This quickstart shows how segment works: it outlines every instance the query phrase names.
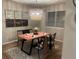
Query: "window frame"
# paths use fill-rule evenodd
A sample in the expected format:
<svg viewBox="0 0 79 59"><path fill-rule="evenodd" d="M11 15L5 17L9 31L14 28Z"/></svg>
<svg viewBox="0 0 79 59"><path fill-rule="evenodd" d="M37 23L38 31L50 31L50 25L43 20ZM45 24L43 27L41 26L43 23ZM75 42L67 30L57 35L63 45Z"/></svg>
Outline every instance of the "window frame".
<svg viewBox="0 0 79 59"><path fill-rule="evenodd" d="M65 27L62 27L56 26L57 16L57 12L60 12L58 11L51 11L47 12L47 16L46 25L48 27L53 27L63 28ZM51 26L48 25L48 14L50 12L55 12L55 21L54 26L53 25ZM62 12L66 13L66 11L64 9ZM65 15L64 14L64 16L65 16ZM65 21L65 18L64 19Z"/></svg>

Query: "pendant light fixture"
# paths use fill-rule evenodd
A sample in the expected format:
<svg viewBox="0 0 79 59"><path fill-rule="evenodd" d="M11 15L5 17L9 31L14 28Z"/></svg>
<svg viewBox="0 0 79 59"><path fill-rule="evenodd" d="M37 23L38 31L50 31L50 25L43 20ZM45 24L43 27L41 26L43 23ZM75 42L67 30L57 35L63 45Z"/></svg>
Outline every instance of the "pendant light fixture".
<svg viewBox="0 0 79 59"><path fill-rule="evenodd" d="M31 20L41 20L42 18L42 11L43 13L42 9L40 9L38 4L38 0L35 0L35 4L33 6L34 8L30 10L30 14Z"/></svg>

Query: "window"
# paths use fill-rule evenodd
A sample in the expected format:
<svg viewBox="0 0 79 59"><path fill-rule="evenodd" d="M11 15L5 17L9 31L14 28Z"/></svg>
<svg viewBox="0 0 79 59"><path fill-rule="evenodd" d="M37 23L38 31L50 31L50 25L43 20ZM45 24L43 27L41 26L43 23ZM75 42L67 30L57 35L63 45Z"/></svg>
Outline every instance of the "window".
<svg viewBox="0 0 79 59"><path fill-rule="evenodd" d="M48 15L47 26L58 27L62 27L63 29L64 25L64 21L65 15L65 11L57 11L55 12L48 12Z"/></svg>
<svg viewBox="0 0 79 59"><path fill-rule="evenodd" d="M64 22L65 12L63 11L57 11L56 23L56 27L64 27Z"/></svg>
<svg viewBox="0 0 79 59"><path fill-rule="evenodd" d="M48 22L47 20L48 26L55 26L54 22L55 24L55 12L48 12Z"/></svg>

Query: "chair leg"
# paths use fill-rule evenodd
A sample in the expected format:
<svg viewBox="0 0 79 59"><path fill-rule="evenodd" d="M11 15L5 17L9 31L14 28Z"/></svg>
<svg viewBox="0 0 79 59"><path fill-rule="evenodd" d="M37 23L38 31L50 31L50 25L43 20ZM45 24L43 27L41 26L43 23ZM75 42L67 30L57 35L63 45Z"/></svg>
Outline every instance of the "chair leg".
<svg viewBox="0 0 79 59"><path fill-rule="evenodd" d="M19 45L19 38L17 41L17 48Z"/></svg>
<svg viewBox="0 0 79 59"><path fill-rule="evenodd" d="M53 43L52 48L55 49L55 44L54 45Z"/></svg>
<svg viewBox="0 0 79 59"><path fill-rule="evenodd" d="M38 45L38 59L40 59L39 47L41 46ZM39 37L38 39L38 43L39 45Z"/></svg>
<svg viewBox="0 0 79 59"><path fill-rule="evenodd" d="M40 59L40 55L39 50L38 48L38 59Z"/></svg>

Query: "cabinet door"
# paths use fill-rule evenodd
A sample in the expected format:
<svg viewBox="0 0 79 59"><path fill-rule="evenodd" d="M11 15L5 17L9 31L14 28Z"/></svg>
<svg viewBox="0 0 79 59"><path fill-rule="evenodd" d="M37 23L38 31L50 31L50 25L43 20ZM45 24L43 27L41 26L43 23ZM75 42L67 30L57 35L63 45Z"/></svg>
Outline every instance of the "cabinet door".
<svg viewBox="0 0 79 59"><path fill-rule="evenodd" d="M20 11L15 11L15 19L22 19L22 12Z"/></svg>
<svg viewBox="0 0 79 59"><path fill-rule="evenodd" d="M5 10L6 14L5 17L6 15L6 19L14 19L14 11L10 10Z"/></svg>
<svg viewBox="0 0 79 59"><path fill-rule="evenodd" d="M6 19L6 27L14 27L16 25L14 23L14 19Z"/></svg>
<svg viewBox="0 0 79 59"><path fill-rule="evenodd" d="M28 19L29 14L27 13L29 12L22 12L22 19Z"/></svg>

